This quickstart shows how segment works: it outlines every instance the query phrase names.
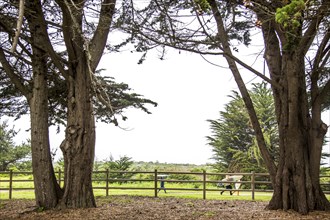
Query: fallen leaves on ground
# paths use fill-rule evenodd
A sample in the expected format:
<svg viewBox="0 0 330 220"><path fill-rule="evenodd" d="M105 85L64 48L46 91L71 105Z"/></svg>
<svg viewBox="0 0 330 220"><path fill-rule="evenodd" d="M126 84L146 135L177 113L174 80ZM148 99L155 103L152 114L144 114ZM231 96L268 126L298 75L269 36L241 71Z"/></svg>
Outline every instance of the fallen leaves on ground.
<svg viewBox="0 0 330 220"><path fill-rule="evenodd" d="M146 220L165 219L175 220L220 219L226 220L231 219L269 219L330 219L330 212L312 212L308 215L301 215L292 211L285 212L280 210L274 211L265 210L266 202L244 201L232 200L234 201L214 200L184 199L178 198L159 198L135 196L112 196L108 197L100 197L96 199L98 208L57 210L38 210L34 205L34 200L2 200L0 204L0 218L5 220L14 219L74 219L78 220L83 219L93 220L112 219Z"/></svg>

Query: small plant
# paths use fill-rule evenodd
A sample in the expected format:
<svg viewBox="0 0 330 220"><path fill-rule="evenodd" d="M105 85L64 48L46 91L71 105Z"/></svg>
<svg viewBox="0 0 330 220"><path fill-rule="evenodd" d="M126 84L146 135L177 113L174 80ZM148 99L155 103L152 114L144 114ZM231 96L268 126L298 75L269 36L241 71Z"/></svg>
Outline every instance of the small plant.
<svg viewBox="0 0 330 220"><path fill-rule="evenodd" d="M197 189L200 188L201 184L199 183L194 183L193 186L193 188Z"/></svg>
<svg viewBox="0 0 330 220"><path fill-rule="evenodd" d="M45 208L43 207L38 207L36 210L36 212L40 213L41 212L45 211Z"/></svg>
<svg viewBox="0 0 330 220"><path fill-rule="evenodd" d="M205 216L210 217L214 216L216 213L212 211L207 211L205 214Z"/></svg>

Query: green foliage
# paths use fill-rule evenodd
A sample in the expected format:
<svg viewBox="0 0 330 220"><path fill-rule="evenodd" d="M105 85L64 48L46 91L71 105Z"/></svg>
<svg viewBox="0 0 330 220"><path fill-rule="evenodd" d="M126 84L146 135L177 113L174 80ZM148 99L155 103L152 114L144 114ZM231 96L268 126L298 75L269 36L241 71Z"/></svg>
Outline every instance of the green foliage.
<svg viewBox="0 0 330 220"><path fill-rule="evenodd" d="M39 213L45 211L45 208L41 206L37 208L36 211L37 212Z"/></svg>
<svg viewBox="0 0 330 220"><path fill-rule="evenodd" d="M302 16L302 9L303 11L305 7L305 3L304 0L292 0L290 3L281 8L277 8L276 10L275 19L276 21L284 26L284 28L291 28L295 29L299 27L301 24L300 25L300 20Z"/></svg>
<svg viewBox="0 0 330 220"><path fill-rule="evenodd" d="M248 172L252 171L261 172L267 172L260 153L248 114L243 101L239 94L237 92L233 92L232 99L229 103L225 105L225 111L220 112L220 119L216 120L207 120L211 123L212 136L207 136L208 144L212 147L214 163L213 168L219 172ZM276 157L278 148L278 133L275 115L275 110L271 91L264 82L260 84L254 84L254 87L250 91L251 96L266 140L267 146L270 151L275 161L279 160Z"/></svg>
<svg viewBox="0 0 330 220"><path fill-rule="evenodd" d="M131 157L123 156L121 156L118 160L114 160L112 156L110 155L109 159L105 161L104 162L102 166L105 169L109 169L109 171L133 171L130 169L134 162L133 162ZM110 178L119 179L127 179L131 178L134 174L130 173L110 173Z"/></svg>
<svg viewBox="0 0 330 220"><path fill-rule="evenodd" d="M3 122L0 126L0 150L1 154L0 157L0 171L5 171L9 169L10 168L14 169L14 170L19 168L19 165L23 165L21 164L26 161L23 160L26 159L30 156L31 148L29 144L23 143L20 145L15 145L14 141L13 140L14 136L18 133L13 129L15 128L8 129L8 125L7 122Z"/></svg>
<svg viewBox="0 0 330 220"><path fill-rule="evenodd" d="M17 17L16 13L17 5L13 2L7 1L6 7L1 4L0 20L5 21L1 25L1 43L0 48L4 56L1 60L0 71L0 115L12 116L18 118L29 113L29 104L24 96L33 93L34 77L31 59L31 46L39 47L41 45L33 45L34 40L31 40L31 30L28 28L23 28L20 34L20 47L17 47L17 56L14 56L9 52L12 46L12 30L16 25ZM122 117L124 120L128 117L123 116L123 110L132 107L150 113L147 108L148 104L155 106L158 104L142 96L142 95L132 92L128 84L115 82L113 78L101 75L102 69L95 72L97 92L95 90L93 96L94 111L96 119L108 123L118 124L116 116ZM42 59L46 60L47 73L45 73L48 87L48 96L49 124L52 125L66 124L68 88L66 80L60 76L57 64L54 64L53 59L43 57ZM49 30L51 42L55 48L55 52L64 69L68 68L68 62L66 62L68 54L67 50L56 48L56 45L64 43L61 29L56 30ZM55 23L62 23L62 16L58 7L55 7L47 1L42 6L43 10L53 12L44 14L46 20L50 20ZM85 37L91 37L97 27L94 22L87 19L84 22ZM104 103L109 97L113 112L105 107ZM23 27L30 27L27 23L28 19L24 18L23 21ZM15 74L19 80L12 81L11 74ZM15 86L13 82L19 83L22 86ZM102 93L104 95L103 99L99 97ZM86 1L87 5L92 1ZM27 6L25 10L30 10ZM29 17L27 12L26 16Z"/></svg>
<svg viewBox="0 0 330 220"><path fill-rule="evenodd" d="M205 167L195 167L191 169L190 172L197 172L201 173L207 170L206 169Z"/></svg>
<svg viewBox="0 0 330 220"><path fill-rule="evenodd" d="M56 162L54 164L54 170L56 171L60 170L64 171L64 161L63 157L61 158Z"/></svg>
<svg viewBox="0 0 330 220"><path fill-rule="evenodd" d="M118 83L114 81L114 78L110 77L104 77L98 76L98 81L101 83L109 97L114 112L110 112L97 98L94 98L94 104L95 116L97 120L107 123L113 123L118 126L118 122L116 117L117 115L121 116L121 119L125 121L127 117L123 115L124 110L131 107L139 109L148 114L152 114L145 105L150 104L156 107L157 103L151 100L145 98L141 95L136 93L131 92L131 88L125 83ZM104 70L99 70L97 73L99 73Z"/></svg>
<svg viewBox="0 0 330 220"><path fill-rule="evenodd" d="M198 5L200 11L202 12L206 12L210 10L211 8L210 4L209 4L208 0L195 0L196 5Z"/></svg>
<svg viewBox="0 0 330 220"><path fill-rule="evenodd" d="M164 48L165 45L171 47L182 50L199 53L203 51L219 50L220 41L216 30L216 26L212 12L211 2L207 0L192 0L194 1L181 0L176 1L162 1L161 4L156 1L152 1L143 8L138 9L132 4L127 2L122 4L123 12L129 11L130 13L122 13L119 17L116 24L123 32L126 32L128 37L124 43L114 46L113 50L119 50L116 48L132 43L135 49L130 52L136 52L143 53L140 63L144 61L146 56L146 52L160 45ZM215 1L227 29L228 38L239 44L249 45L251 41L251 36L250 31L255 25L252 16L247 19L239 19L240 16L246 18L247 12L246 7L242 7L240 1ZM161 60L166 53L161 52ZM196 13L200 17L196 20ZM185 18L181 19L183 14Z"/></svg>
<svg viewBox="0 0 330 220"><path fill-rule="evenodd" d="M289 50L294 47L294 43L296 39L295 32L302 27L302 11L306 8L304 0L292 0L292 1L283 7L281 8L277 8L276 10L275 17L275 21L283 26L287 34L286 34L288 41L284 46L283 50Z"/></svg>
<svg viewBox="0 0 330 220"><path fill-rule="evenodd" d="M196 175L182 174L170 174L168 178L170 179L177 180L197 180L197 179Z"/></svg>
<svg viewBox="0 0 330 220"><path fill-rule="evenodd" d="M323 177L320 178L320 181L322 185L321 186L322 190L326 191L330 191L330 168L322 167L321 166L320 173Z"/></svg>
<svg viewBox="0 0 330 220"><path fill-rule="evenodd" d="M30 160L30 156L29 156L23 160L16 163L14 163L8 166L10 168L8 168L9 170L18 171L32 171L32 161ZM30 146L29 147L30 149Z"/></svg>

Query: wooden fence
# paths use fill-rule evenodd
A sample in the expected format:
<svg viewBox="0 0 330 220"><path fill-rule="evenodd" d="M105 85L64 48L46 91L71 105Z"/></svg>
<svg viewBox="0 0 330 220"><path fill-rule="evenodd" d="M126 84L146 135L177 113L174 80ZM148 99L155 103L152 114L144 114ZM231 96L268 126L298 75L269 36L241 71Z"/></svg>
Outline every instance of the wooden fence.
<svg viewBox="0 0 330 220"><path fill-rule="evenodd" d="M271 183L269 180L269 174L265 173L257 173L253 172L249 173L208 173L204 171L202 172L181 172L149 171L112 171L107 170L103 171L94 171L92 181L94 182L103 183L102 186L93 186L93 189L98 189L105 190L105 194L107 197L112 189L121 190L152 190L154 193L154 197L158 197L158 193L162 188L158 186L161 180L168 183L190 183L199 184L203 187L199 188L194 187L188 188L170 188L166 187L166 190L173 191L179 190L180 191L202 191L202 198L206 199L207 192L214 191L225 191L246 192L251 192L251 199L254 200L256 192L274 192L271 188ZM12 200L12 195L13 191L29 190L33 190L35 188L13 187L14 183L19 182L33 182L32 176L32 172L18 172L11 171L7 172L0 172L0 191L8 191L8 198ZM238 182L232 181L221 181L225 175L242 175L243 177L239 183L243 186L239 189L224 189L215 187L218 182L234 184ZM119 186L110 186L114 183L126 183L129 182L153 182L153 187L130 187L123 184ZM323 175L319 177L324 179L321 185L324 189L324 193L329 194L330 192L330 176L325 176ZM185 180L175 179L160 179L160 177L166 176L171 177L172 174L178 176L183 175L196 176L193 180L189 179ZM64 182L64 172L60 170L56 172L59 185L62 186ZM115 174L120 174L124 176L128 174L132 175L133 178L111 178ZM133 177L139 174L147 174L150 178L135 178ZM17 176L29 176L31 179L14 179ZM2 187L3 183L7 183L8 187Z"/></svg>

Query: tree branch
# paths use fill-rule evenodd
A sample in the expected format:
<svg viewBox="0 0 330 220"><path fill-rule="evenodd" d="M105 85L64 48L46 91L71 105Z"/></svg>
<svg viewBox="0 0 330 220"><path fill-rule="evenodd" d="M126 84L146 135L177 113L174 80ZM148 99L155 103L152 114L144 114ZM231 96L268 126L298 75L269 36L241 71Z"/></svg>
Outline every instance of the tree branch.
<svg viewBox="0 0 330 220"><path fill-rule="evenodd" d="M19 16L17 22L17 26L14 39L13 42L13 43L12 47L10 51L11 51L13 54L16 49L16 48L18 41L22 26L23 22L24 12L24 0L20 0L19 5Z"/></svg>
<svg viewBox="0 0 330 220"><path fill-rule="evenodd" d="M219 10L217 4L215 0L209 0L210 5L215 19L216 20L218 33L221 43L223 47L223 50L226 54L225 58L226 58L241 94L247 110L254 130L259 148L266 165L271 176L272 183L274 184L275 182L274 178L277 170L276 166L272 158L268 149L267 149L265 141L261 127L257 116L250 96L248 92L234 60L230 56L232 53L230 48L228 36L225 31L224 24Z"/></svg>
<svg viewBox="0 0 330 220"><path fill-rule="evenodd" d="M67 78L68 74L64 67L63 62L62 64L62 59L55 51L51 43L47 29L47 25L45 19L43 15L42 8L40 2L32 3L30 5L28 4L27 8L32 11L36 11L40 12L35 14L39 17L37 18L34 17L29 19L36 19L39 24L43 34L40 36L44 38L44 45L34 45L37 47L44 47L44 50L46 50L52 61L57 68L63 76L63 77Z"/></svg>
<svg viewBox="0 0 330 220"><path fill-rule="evenodd" d="M112 18L115 12L115 10L116 0L105 0L102 4L99 18L99 22L97 28L91 41L89 46L90 50L91 68L93 72L94 72L103 54L104 48L106 44L108 37L108 35L112 21Z"/></svg>
<svg viewBox="0 0 330 220"><path fill-rule="evenodd" d="M27 98L28 102L31 100L32 96L28 89L25 87L20 78L14 71L10 64L7 60L4 52L2 48L0 48L0 62L2 65L8 76L14 84L25 97Z"/></svg>
<svg viewBox="0 0 330 220"><path fill-rule="evenodd" d="M317 18L313 19L310 24L308 28L300 41L300 42L297 48L299 48L298 53L303 54L305 55L308 51L318 31L318 28L324 16L329 16L329 8L330 2L329 0L325 0L328 2L322 4L315 14L316 14Z"/></svg>
<svg viewBox="0 0 330 220"><path fill-rule="evenodd" d="M327 50L329 50L329 48L326 49L326 47L328 44L330 37L330 30L328 30L328 31L324 37L323 37L322 41L318 46L318 47L313 64L313 67L312 74L311 78L315 78L318 79L319 71L316 71L320 68L320 64L322 60L322 58L326 57L327 52L328 54ZM327 60L328 59L325 59L325 64Z"/></svg>

